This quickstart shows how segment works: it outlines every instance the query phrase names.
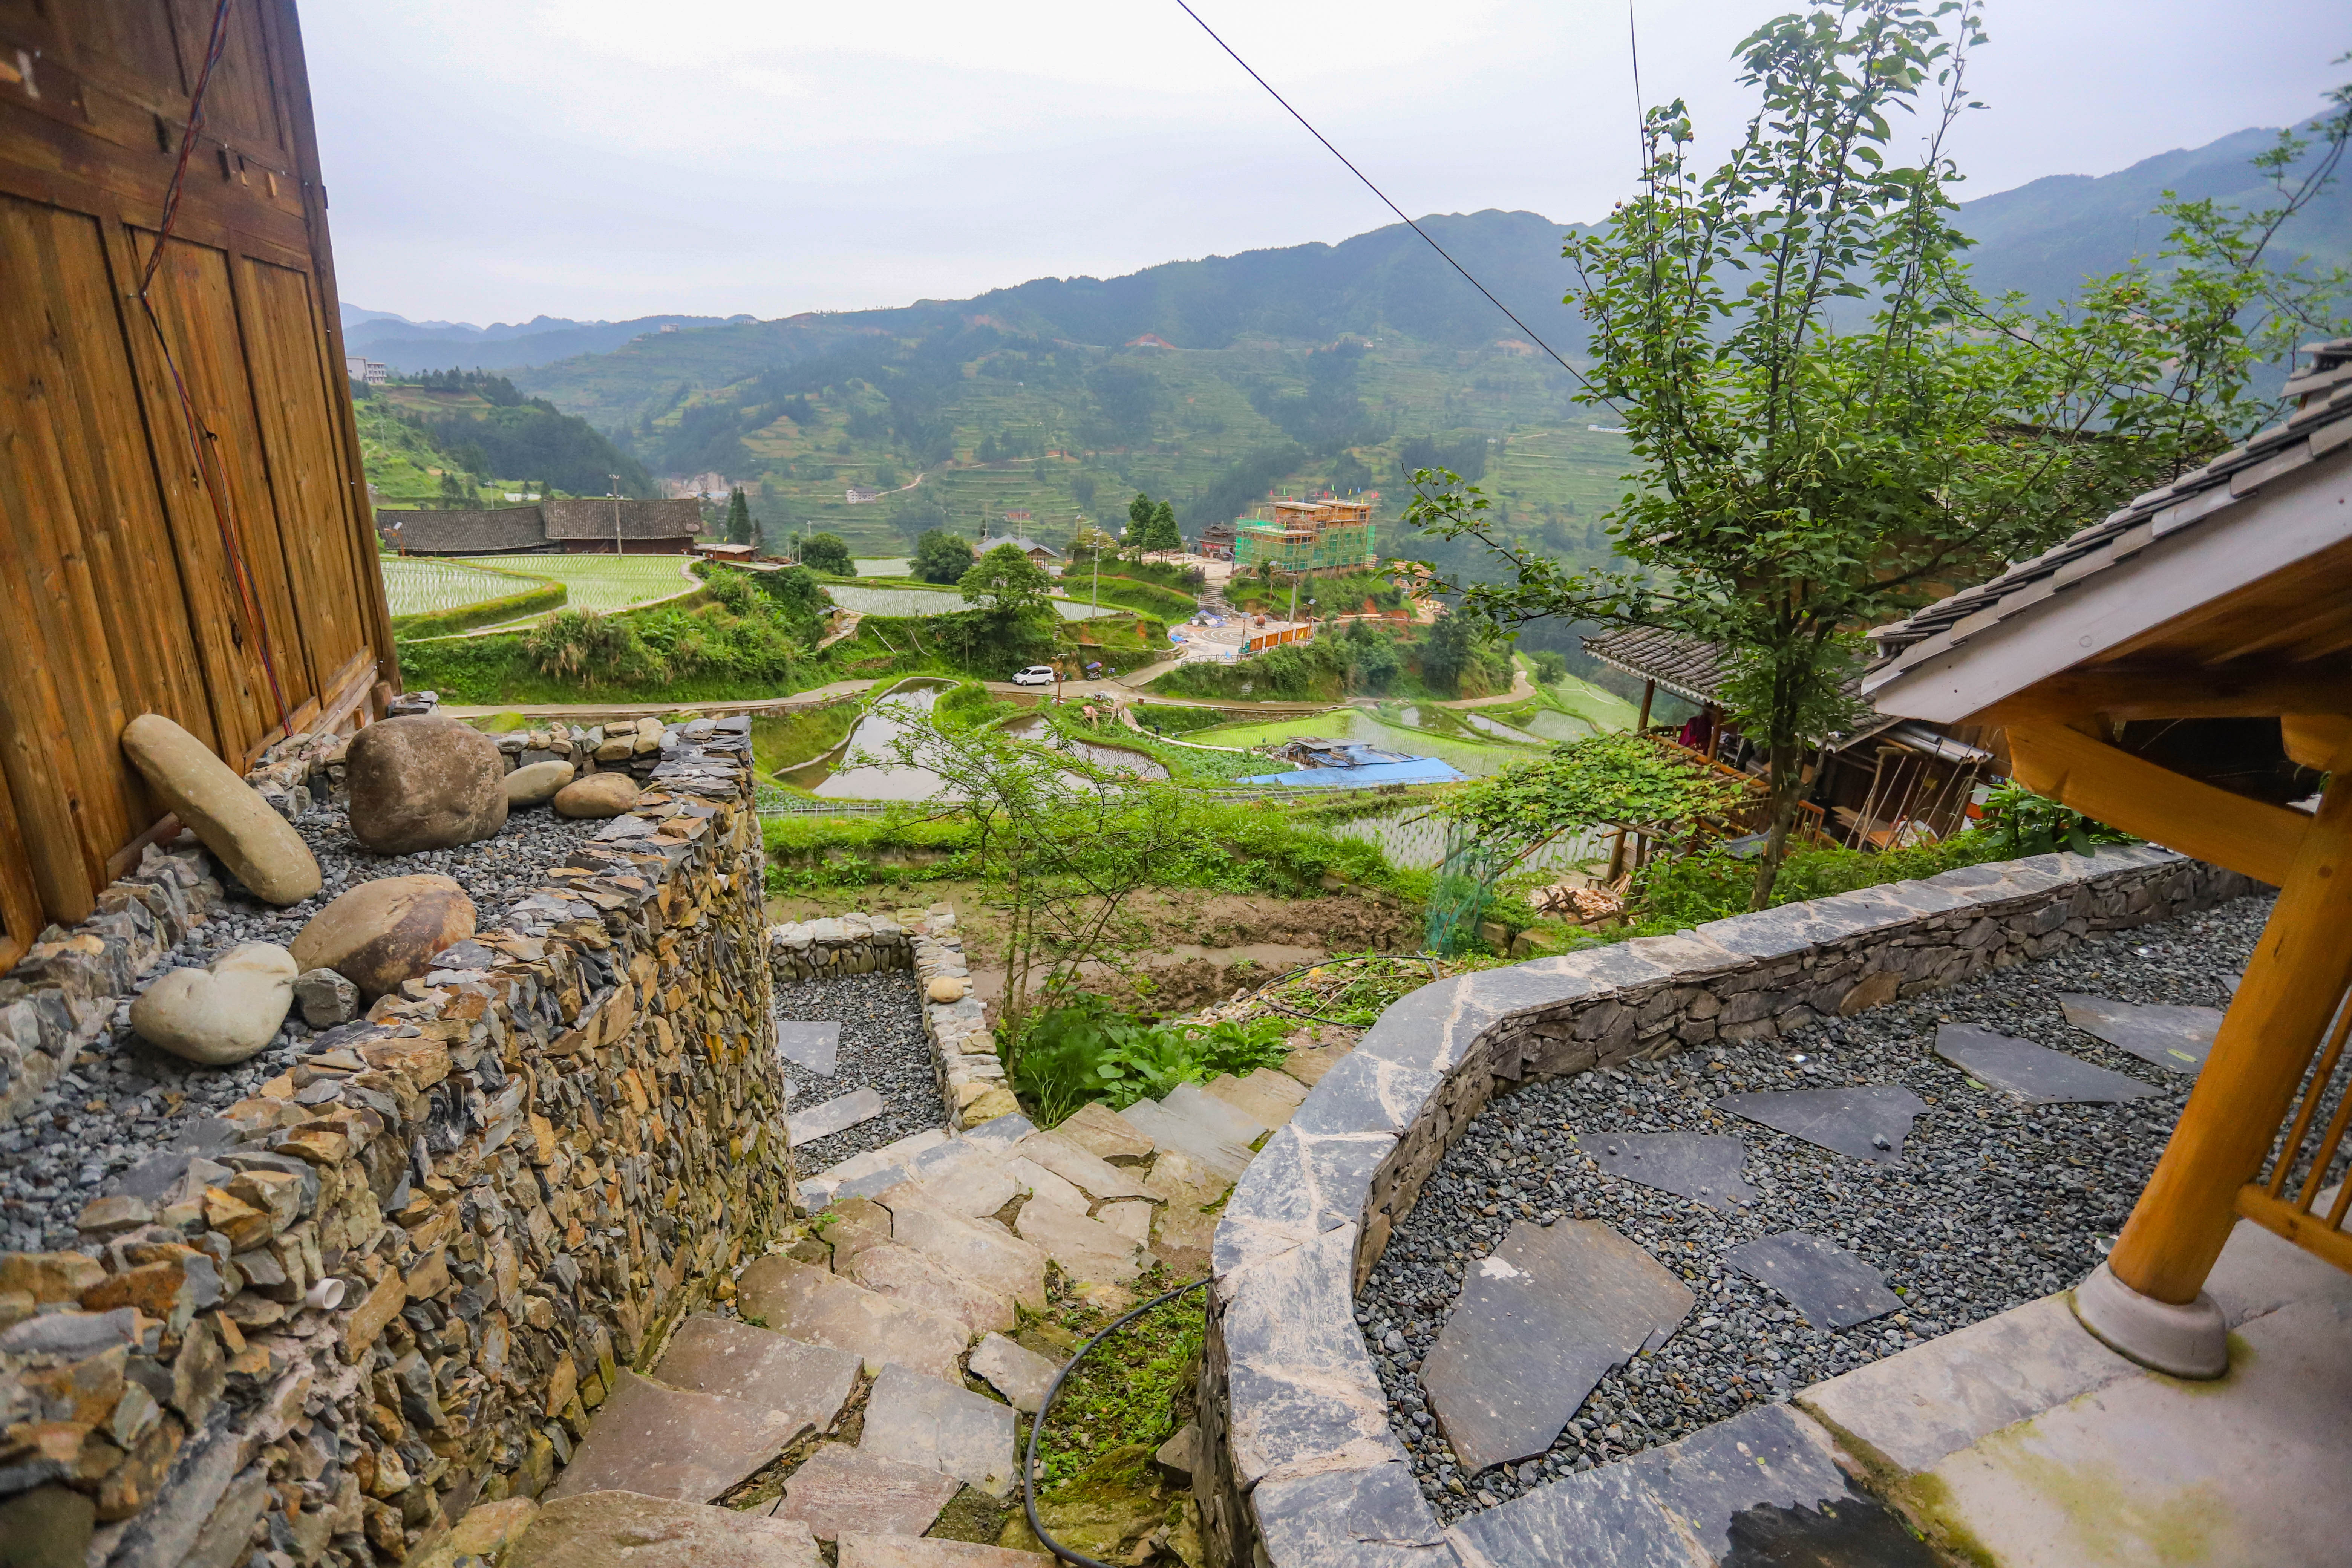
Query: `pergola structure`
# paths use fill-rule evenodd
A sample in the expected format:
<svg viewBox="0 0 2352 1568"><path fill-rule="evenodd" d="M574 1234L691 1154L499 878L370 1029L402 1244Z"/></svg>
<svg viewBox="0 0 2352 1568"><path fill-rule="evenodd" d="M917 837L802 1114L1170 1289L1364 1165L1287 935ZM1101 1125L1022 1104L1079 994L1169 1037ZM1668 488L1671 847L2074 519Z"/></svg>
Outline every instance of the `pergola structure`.
<svg viewBox="0 0 2352 1568"><path fill-rule="evenodd" d="M2291 418L2033 559L1876 634L1884 656L1864 682L1882 712L1937 721L2005 725L2016 778L2091 816L2279 887L2278 900L2170 1142L2108 1260L2074 1292L2075 1313L2099 1339L2145 1364L2182 1376L2216 1377L2229 1367L2223 1321L2202 1285L2239 1215L2349 1270L2352 1237L2345 1234L2352 973L2352 339L2308 349L2314 363L2287 385L2301 403Z"/></svg>

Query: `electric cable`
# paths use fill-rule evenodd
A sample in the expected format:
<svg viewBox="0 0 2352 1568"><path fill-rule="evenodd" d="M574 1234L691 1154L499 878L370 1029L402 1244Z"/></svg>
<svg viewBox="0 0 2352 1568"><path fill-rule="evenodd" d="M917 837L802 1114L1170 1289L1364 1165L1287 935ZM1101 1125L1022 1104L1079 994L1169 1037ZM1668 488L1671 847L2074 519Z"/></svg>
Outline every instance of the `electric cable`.
<svg viewBox="0 0 2352 1568"><path fill-rule="evenodd" d="M1187 0L1174 1L1220 47L1380 200L1523 332L1591 394L1594 400L1622 415L1613 403L1595 392L1591 382L1520 319L1391 199L1260 75L1193 10Z"/></svg>

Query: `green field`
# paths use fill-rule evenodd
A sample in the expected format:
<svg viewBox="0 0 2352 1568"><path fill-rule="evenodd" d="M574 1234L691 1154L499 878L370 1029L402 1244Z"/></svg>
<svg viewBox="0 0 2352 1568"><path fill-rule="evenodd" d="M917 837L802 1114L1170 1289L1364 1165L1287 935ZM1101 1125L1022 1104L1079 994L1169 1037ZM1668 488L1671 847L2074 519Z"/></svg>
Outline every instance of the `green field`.
<svg viewBox="0 0 2352 1568"><path fill-rule="evenodd" d="M698 584L685 574L684 566L688 558L673 555L630 555L614 556L547 554L477 560L472 564L504 565L563 583L569 591L569 607L608 613L689 591Z"/></svg>
<svg viewBox="0 0 2352 1568"><path fill-rule="evenodd" d="M484 570L476 564L456 560L385 557L381 562L391 613L396 617L453 610L487 600L509 596L535 585L514 574L510 566L502 571ZM530 577L556 579L555 572L535 572Z"/></svg>

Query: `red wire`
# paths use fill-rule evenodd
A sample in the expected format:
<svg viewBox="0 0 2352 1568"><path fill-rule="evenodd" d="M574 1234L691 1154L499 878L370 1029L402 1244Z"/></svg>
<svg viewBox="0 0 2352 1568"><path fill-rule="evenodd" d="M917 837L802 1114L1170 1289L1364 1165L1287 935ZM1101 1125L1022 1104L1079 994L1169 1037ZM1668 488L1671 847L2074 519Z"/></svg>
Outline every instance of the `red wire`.
<svg viewBox="0 0 2352 1568"><path fill-rule="evenodd" d="M149 292L175 226L189 163L204 122L204 104L213 72L225 51L230 0L219 0L205 57L192 99L187 125L164 201L154 247L142 272L138 299L151 324L173 381L202 485L216 519L247 626L252 628L279 718L280 731L290 733L290 712L275 664L268 629L259 608L229 496L226 473L211 444L218 438L202 424Z"/></svg>

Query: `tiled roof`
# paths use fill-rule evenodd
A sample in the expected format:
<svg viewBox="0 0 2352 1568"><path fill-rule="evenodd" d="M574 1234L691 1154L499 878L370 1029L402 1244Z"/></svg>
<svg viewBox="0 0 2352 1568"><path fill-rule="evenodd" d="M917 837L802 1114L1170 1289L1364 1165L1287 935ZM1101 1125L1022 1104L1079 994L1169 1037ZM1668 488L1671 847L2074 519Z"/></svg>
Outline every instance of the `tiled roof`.
<svg viewBox="0 0 2352 1568"><path fill-rule="evenodd" d="M1723 654L1716 645L1699 638L1663 630L1633 626L1584 641L1585 651L1603 662L1701 704L1715 704L1725 676Z"/></svg>
<svg viewBox="0 0 2352 1568"><path fill-rule="evenodd" d="M376 513L379 530L389 543L411 553L441 554L493 553L546 548L549 540L539 506L522 506L514 508L403 511L386 510Z"/></svg>
<svg viewBox="0 0 2352 1568"><path fill-rule="evenodd" d="M1025 553L1041 552L1052 558L1060 558L1061 552L1049 546L1020 535L985 537L977 546L979 553L983 553L1001 545L1009 544L1014 545Z"/></svg>
<svg viewBox="0 0 2352 1568"><path fill-rule="evenodd" d="M1901 671L2137 554L2152 542L2189 527L2321 458L2343 453L2352 443L2352 338L2308 347L2314 367L2286 384L2286 392L2307 399L2293 416L2167 486L2142 495L2109 517L1983 584L1962 591L1906 619L1871 632L1882 657L1865 674L1865 687L1875 688Z"/></svg>
<svg viewBox="0 0 2352 1568"><path fill-rule="evenodd" d="M698 535L702 531L700 504L691 497L662 500L624 500L617 502L606 498L563 499L542 502L548 539L611 540L615 534L615 506L619 510L619 532L624 539L671 539Z"/></svg>

